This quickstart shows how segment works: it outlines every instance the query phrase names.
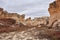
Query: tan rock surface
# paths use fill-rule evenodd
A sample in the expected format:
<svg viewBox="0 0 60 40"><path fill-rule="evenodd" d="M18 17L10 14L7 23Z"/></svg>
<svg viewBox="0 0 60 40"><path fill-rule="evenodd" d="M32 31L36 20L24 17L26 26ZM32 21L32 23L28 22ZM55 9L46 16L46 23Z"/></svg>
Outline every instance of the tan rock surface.
<svg viewBox="0 0 60 40"><path fill-rule="evenodd" d="M49 8L48 9L50 16L49 21L49 25L47 26L51 26L53 22L58 20L59 18L60 20L60 0L57 0L49 4Z"/></svg>

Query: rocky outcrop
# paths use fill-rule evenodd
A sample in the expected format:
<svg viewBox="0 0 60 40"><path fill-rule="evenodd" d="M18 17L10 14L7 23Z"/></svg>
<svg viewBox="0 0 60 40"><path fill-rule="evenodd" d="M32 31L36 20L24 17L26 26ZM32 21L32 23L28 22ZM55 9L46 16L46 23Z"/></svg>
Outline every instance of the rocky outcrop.
<svg viewBox="0 0 60 40"><path fill-rule="evenodd" d="M48 10L50 15L49 22L48 26L52 26L52 23L60 19L60 0L57 0L49 4L49 6Z"/></svg>
<svg viewBox="0 0 60 40"><path fill-rule="evenodd" d="M0 18L12 18L16 20L17 21L24 21L25 15L24 14L20 15L17 13L10 13L4 10L2 9L4 8L0 8Z"/></svg>
<svg viewBox="0 0 60 40"><path fill-rule="evenodd" d="M24 14L20 15L16 13L10 13L4 10L3 10L3 8L0 8L0 40L30 40L31 39L31 40L37 40L41 38L38 38L38 35L40 31L39 30L40 30L40 28L41 27L40 24L46 24L46 19L44 19L44 17L43 18L35 18L35 19L31 19L31 17L28 18L27 19L25 19L25 15ZM43 37L42 39L44 39ZM18 37L19 34L19 37ZM17 38L18 37L18 39ZM19 38L19 37L21 37ZM9 39L9 38L11 38ZM1 36L2 35L2 36ZM6 36L7 35L7 36ZM5 36L5 37L4 36Z"/></svg>
<svg viewBox="0 0 60 40"><path fill-rule="evenodd" d="M0 8L0 11L1 13L0 13L0 18L12 18L12 19L16 20L17 23L20 23L20 22L26 25L33 25L35 26L39 24L43 24L44 23L44 24L46 24L46 19L44 19L44 17L41 17L41 18L34 18L34 19L31 19L31 17L28 18L27 19L25 19L25 14L20 15L20 14L17 13L10 13L4 10L3 10L3 8ZM42 21L42 20L44 20ZM47 17L46 17L47 18ZM44 21L44 22L43 21ZM42 22L43 22L43 23Z"/></svg>

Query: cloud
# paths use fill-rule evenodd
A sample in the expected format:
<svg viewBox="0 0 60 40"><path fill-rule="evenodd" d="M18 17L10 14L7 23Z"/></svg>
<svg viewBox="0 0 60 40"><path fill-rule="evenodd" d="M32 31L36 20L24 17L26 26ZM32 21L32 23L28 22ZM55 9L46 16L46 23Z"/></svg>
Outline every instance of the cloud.
<svg viewBox="0 0 60 40"><path fill-rule="evenodd" d="M50 2L54 1L52 0L0 0L0 7L3 7L4 9L9 11L10 12L16 12L20 14L26 14L26 17L30 16L34 17L37 16L41 16L48 15L48 10L47 10Z"/></svg>

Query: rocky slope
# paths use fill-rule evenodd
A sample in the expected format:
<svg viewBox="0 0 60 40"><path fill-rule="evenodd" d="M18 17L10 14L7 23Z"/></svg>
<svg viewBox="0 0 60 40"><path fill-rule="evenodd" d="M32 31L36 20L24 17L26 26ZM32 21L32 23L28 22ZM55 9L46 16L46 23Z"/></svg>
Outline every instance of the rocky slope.
<svg viewBox="0 0 60 40"><path fill-rule="evenodd" d="M42 28L40 28L41 27L41 25L46 25L48 23L46 22L48 20L49 17L45 17L45 18L44 17L38 17L38 18L31 19L30 17L26 19L25 19L25 15L23 14L23 15L20 15L16 13L9 13L9 12L7 12L7 11L3 10L3 8L0 8L0 40L40 40L40 36L38 37L38 35L40 35L39 31L40 32L40 29L42 30ZM44 37L41 37L41 40L44 39ZM42 24L40 25L40 24ZM46 28L46 27L45 28ZM42 31L41 31L42 32ZM43 35L43 34L42 35ZM47 39L47 38L46 38Z"/></svg>
<svg viewBox="0 0 60 40"><path fill-rule="evenodd" d="M60 15L59 17L60 13L60 7L59 3L60 5L60 0L55 0L54 2L50 3L48 10L50 14L50 17L37 17L33 19L32 20L30 16L29 18L25 19L25 15L24 14L20 15L16 13L10 13L6 11L2 8L0 8L0 40L60 40Z"/></svg>

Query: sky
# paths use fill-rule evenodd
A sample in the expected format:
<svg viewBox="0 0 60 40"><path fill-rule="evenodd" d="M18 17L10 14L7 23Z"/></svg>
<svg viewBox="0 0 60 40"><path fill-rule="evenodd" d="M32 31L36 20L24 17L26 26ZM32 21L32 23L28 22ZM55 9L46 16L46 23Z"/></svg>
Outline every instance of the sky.
<svg viewBox="0 0 60 40"><path fill-rule="evenodd" d="M15 12L19 14L25 14L27 19L29 17L35 18L34 17L49 16L48 7L49 7L49 3L53 2L55 0L0 0L0 7L3 8L5 9L3 10L7 10L9 12L14 12L15 14Z"/></svg>

